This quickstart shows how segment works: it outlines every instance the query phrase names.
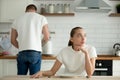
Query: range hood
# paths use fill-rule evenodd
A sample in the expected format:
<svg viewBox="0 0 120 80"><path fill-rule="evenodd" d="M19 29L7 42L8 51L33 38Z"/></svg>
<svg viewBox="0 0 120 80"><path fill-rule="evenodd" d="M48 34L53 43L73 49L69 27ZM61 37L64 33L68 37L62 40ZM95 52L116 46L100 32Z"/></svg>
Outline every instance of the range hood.
<svg viewBox="0 0 120 80"><path fill-rule="evenodd" d="M107 4L107 3L102 0L82 0L79 5L75 8L75 11L86 12L107 12L111 11L111 6Z"/></svg>

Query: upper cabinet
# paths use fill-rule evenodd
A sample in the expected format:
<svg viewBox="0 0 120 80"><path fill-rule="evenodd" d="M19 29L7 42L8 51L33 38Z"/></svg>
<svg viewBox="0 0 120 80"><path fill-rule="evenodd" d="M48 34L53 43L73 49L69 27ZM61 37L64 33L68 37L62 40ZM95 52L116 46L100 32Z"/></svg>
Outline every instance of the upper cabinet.
<svg viewBox="0 0 120 80"><path fill-rule="evenodd" d="M26 6L31 3L33 3L33 0L0 0L0 22L14 22L12 21L21 15L24 14Z"/></svg>

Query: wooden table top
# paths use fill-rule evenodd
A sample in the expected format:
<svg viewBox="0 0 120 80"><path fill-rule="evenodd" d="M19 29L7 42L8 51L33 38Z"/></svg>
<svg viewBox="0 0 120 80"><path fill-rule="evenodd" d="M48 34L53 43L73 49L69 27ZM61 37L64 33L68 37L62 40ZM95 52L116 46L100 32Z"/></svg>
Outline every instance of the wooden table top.
<svg viewBox="0 0 120 80"><path fill-rule="evenodd" d="M49 77L36 78L37 79L33 78L30 78L30 76L4 76L6 77L2 77L0 80L120 80L120 77L119 76L115 77L111 76L92 76L91 78L81 77L61 77L57 76L59 77L55 77L47 78Z"/></svg>

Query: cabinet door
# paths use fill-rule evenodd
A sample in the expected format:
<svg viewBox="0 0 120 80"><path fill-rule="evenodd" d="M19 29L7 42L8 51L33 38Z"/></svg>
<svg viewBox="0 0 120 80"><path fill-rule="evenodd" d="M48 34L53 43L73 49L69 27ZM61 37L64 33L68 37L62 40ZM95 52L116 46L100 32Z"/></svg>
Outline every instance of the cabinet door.
<svg viewBox="0 0 120 80"><path fill-rule="evenodd" d="M46 70L50 70L53 66L55 62L55 60L42 60L41 69L42 71ZM65 72L64 71L65 68L63 64L58 71L57 70L56 75L58 75Z"/></svg>
<svg viewBox="0 0 120 80"><path fill-rule="evenodd" d="M17 75L17 62L14 58L13 60L8 59L10 60L6 59L4 60L3 61L3 76L12 75ZM21 66L22 68L22 65Z"/></svg>
<svg viewBox="0 0 120 80"><path fill-rule="evenodd" d="M113 76L120 76L120 67L119 69L120 64L120 60L113 60Z"/></svg>
<svg viewBox="0 0 120 80"><path fill-rule="evenodd" d="M56 60L42 60L41 68L42 72L44 70L50 70L52 67L55 61Z"/></svg>
<svg viewBox="0 0 120 80"><path fill-rule="evenodd" d="M3 69L2 60L0 60L0 77L4 76L3 75Z"/></svg>
<svg viewBox="0 0 120 80"><path fill-rule="evenodd" d="M15 19L26 12L25 11L26 6L30 3L32 3L32 0L1 0L1 17L0 22L11 22Z"/></svg>

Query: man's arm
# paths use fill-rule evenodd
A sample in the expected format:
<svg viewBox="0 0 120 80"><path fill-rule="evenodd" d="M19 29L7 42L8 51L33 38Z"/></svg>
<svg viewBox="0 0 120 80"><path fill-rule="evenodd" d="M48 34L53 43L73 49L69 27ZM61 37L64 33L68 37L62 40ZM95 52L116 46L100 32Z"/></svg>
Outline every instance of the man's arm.
<svg viewBox="0 0 120 80"><path fill-rule="evenodd" d="M47 42L49 39L50 35L48 29L48 25L47 24L43 26L42 32L44 36L43 38L44 42Z"/></svg>
<svg viewBox="0 0 120 80"><path fill-rule="evenodd" d="M17 48L19 48L18 43L16 39L17 39L18 34L16 30L12 28L11 35L11 43Z"/></svg>

